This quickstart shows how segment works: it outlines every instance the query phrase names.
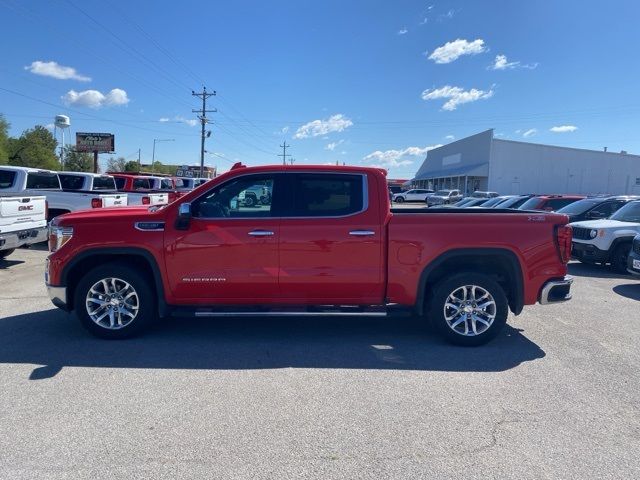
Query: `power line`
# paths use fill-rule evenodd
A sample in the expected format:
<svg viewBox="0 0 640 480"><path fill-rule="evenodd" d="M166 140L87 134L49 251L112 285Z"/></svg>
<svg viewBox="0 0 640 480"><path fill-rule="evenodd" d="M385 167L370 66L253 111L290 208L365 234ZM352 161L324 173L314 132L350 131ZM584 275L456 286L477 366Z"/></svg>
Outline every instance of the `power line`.
<svg viewBox="0 0 640 480"><path fill-rule="evenodd" d="M217 95L215 91L207 93L206 86L203 86L203 92L198 92L192 91L192 96L194 96L202 99L202 109L198 110L192 110L193 113L199 113L198 117L201 123L201 151L200 174L201 179L204 174L204 164L205 142L205 126L208 122L206 115L208 113L213 113L217 111L216 109L208 110L207 111L206 104L207 99L211 97Z"/></svg>

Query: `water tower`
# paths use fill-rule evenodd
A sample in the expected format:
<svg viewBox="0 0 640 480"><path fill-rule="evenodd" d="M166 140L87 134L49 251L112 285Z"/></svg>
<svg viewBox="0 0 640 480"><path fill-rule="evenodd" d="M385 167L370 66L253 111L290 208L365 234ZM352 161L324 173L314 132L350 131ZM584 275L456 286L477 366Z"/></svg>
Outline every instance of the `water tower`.
<svg viewBox="0 0 640 480"><path fill-rule="evenodd" d="M70 118L65 115L56 115L54 121L55 130L60 129L61 133L60 159L61 166L64 171L64 130L70 127Z"/></svg>

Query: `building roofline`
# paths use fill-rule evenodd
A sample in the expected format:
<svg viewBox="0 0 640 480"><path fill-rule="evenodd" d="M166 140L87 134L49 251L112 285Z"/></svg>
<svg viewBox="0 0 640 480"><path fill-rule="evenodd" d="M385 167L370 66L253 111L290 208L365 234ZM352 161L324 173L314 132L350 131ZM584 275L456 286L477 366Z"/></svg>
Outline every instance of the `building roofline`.
<svg viewBox="0 0 640 480"><path fill-rule="evenodd" d="M640 160L640 155L636 154L605 151L589 149L546 144L537 143L514 140L496 138L494 137L491 141L522 144L528 145L549 147L584 152L598 153L606 155L611 155L635 157Z"/></svg>

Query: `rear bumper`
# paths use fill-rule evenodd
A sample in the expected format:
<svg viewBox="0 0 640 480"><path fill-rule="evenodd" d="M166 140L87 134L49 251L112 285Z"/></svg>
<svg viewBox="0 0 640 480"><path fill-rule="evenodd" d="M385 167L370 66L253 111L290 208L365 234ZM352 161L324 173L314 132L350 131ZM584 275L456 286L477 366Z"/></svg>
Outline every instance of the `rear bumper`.
<svg viewBox="0 0 640 480"><path fill-rule="evenodd" d="M595 262L596 263L606 263L609 259L609 250L602 250L592 244L576 242L572 242L572 257L579 260Z"/></svg>
<svg viewBox="0 0 640 480"><path fill-rule="evenodd" d="M48 233L47 227L38 228L0 234L0 250L14 249L24 245L29 245L47 241Z"/></svg>
<svg viewBox="0 0 640 480"><path fill-rule="evenodd" d="M570 290L574 278L568 275L560 280L552 280L545 283L542 288L540 293L539 302L544 305L548 304L565 302L571 299L572 297Z"/></svg>
<svg viewBox="0 0 640 480"><path fill-rule="evenodd" d="M57 307L65 311L69 311L70 308L67 302L67 291L66 287L62 286L55 286L47 285L48 294L53 304Z"/></svg>

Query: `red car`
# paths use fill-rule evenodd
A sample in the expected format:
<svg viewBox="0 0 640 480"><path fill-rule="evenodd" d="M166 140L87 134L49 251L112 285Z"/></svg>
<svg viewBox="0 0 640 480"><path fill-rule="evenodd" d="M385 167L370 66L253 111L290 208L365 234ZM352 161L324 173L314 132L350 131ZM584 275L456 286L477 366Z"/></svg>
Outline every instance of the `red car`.
<svg viewBox="0 0 640 480"><path fill-rule="evenodd" d="M583 199L587 197L580 195L539 195L537 196L533 196L519 207L520 210L556 211L570 204Z"/></svg>
<svg viewBox="0 0 640 480"><path fill-rule="evenodd" d="M572 279L566 275L571 251L571 231L565 215L527 212L456 209L390 209L385 171L373 168L317 166L268 166L234 169L163 208L142 207L72 213L53 220L45 282L54 305L74 312L87 330L102 338L124 338L138 333L161 316L214 317L218 316L389 315L403 314L426 317L447 340L462 345L479 345L496 336L505 324L510 309L517 316L525 305L568 301ZM269 204L250 204L238 200L243 193L260 187L273 193Z"/></svg>
<svg viewBox="0 0 640 480"><path fill-rule="evenodd" d="M177 192L176 181L170 177L161 177L131 173L107 172L114 177L118 191L129 192L164 193L168 194L168 203L171 203L181 196L181 192Z"/></svg>

